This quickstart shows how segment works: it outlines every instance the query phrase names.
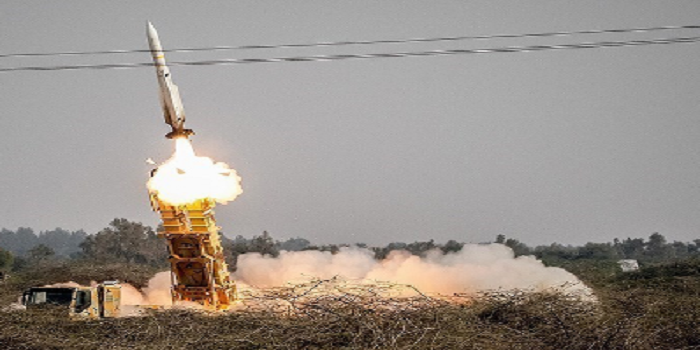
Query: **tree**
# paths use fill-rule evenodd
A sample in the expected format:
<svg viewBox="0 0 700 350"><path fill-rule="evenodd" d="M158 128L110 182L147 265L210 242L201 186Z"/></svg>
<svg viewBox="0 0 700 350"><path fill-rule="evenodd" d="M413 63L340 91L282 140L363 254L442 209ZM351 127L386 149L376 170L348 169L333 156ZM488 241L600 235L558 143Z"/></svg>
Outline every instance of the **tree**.
<svg viewBox="0 0 700 350"><path fill-rule="evenodd" d="M683 242L678 241L674 241L670 246L671 246L673 251L673 255L677 258L684 258L689 256L694 248L694 244L686 244Z"/></svg>
<svg viewBox="0 0 700 350"><path fill-rule="evenodd" d="M1 248L0 249L0 272L5 272L9 271L12 266L13 266L14 258L13 254L10 252Z"/></svg>
<svg viewBox="0 0 700 350"><path fill-rule="evenodd" d="M531 254L531 251L529 247L523 243L516 239L510 239L510 238L506 240L504 244L512 249L515 255L516 256L527 255Z"/></svg>
<svg viewBox="0 0 700 350"><path fill-rule="evenodd" d="M688 253L691 255L698 255L696 254L700 253L700 239L695 239L693 242L688 244Z"/></svg>
<svg viewBox="0 0 700 350"><path fill-rule="evenodd" d="M80 245L87 235L84 231L80 230L71 232L59 228L49 231L42 231L37 236L31 228L20 227L17 231L12 231L5 229L0 230L0 246L18 256L27 254L29 250L38 245L42 244L52 249L57 256L63 256L67 257L80 251Z"/></svg>
<svg viewBox="0 0 700 350"><path fill-rule="evenodd" d="M646 242L645 244L644 239L638 238L633 239L629 238L623 241L618 243L619 245L618 250L622 252L622 257L629 259L637 259L641 258L644 253Z"/></svg>
<svg viewBox="0 0 700 350"><path fill-rule="evenodd" d="M47 260L55 255L55 251L51 248L43 244L38 244L28 251L28 256L31 262L35 262Z"/></svg>
<svg viewBox="0 0 700 350"><path fill-rule="evenodd" d="M38 244L38 238L31 228L19 227L16 232L5 229L0 230L0 246L16 255L22 255L28 252L33 247Z"/></svg>
<svg viewBox="0 0 700 350"><path fill-rule="evenodd" d="M441 248L441 250L445 253L452 253L460 251L463 247L464 244L458 242L454 240L450 240L444 244Z"/></svg>
<svg viewBox="0 0 700 350"><path fill-rule="evenodd" d="M666 238L662 235L657 232L651 235L646 245L645 255L649 257L652 261L661 261L673 258L674 254L673 247L667 244Z"/></svg>
<svg viewBox="0 0 700 350"><path fill-rule="evenodd" d="M235 271L237 267L237 260L239 255L251 252L256 252L265 255L269 255L275 257L279 255L280 242L275 242L267 231L263 231L262 235L256 236L249 240L239 234L232 240L227 240L226 242L222 242L226 261L231 268ZM308 249L307 245L304 249ZM307 242L306 240L300 239Z"/></svg>
<svg viewBox="0 0 700 350"><path fill-rule="evenodd" d="M283 242L278 242L277 246L279 250L292 251L299 251L303 250L311 245L309 241L303 238L296 237L298 238L291 238Z"/></svg>
<svg viewBox="0 0 700 350"><path fill-rule="evenodd" d="M549 263L558 262L564 260L573 260L579 257L579 250L577 247L567 246L561 245L563 244L554 243L548 246L539 246L535 248L535 253L536 257L545 261Z"/></svg>
<svg viewBox="0 0 700 350"><path fill-rule="evenodd" d="M38 236L37 242L45 245L53 249L57 255L64 256L70 256L70 255L80 251L79 245L84 241L87 236L85 232L81 230L70 232L61 228L57 228L50 231L42 231Z"/></svg>
<svg viewBox="0 0 700 350"><path fill-rule="evenodd" d="M375 259L380 260L385 259L391 251L398 250L406 250L407 244L403 242L391 242L393 243L389 243L386 247L381 248L377 247L378 248L372 248L375 254Z"/></svg>
<svg viewBox="0 0 700 350"><path fill-rule="evenodd" d="M250 243L248 252L257 252L264 255L270 255L275 257L279 255L279 252L274 241L267 231L263 231L262 235L253 237Z"/></svg>
<svg viewBox="0 0 700 350"><path fill-rule="evenodd" d="M430 241L418 242L418 241L408 244L404 249L408 251L414 255L423 256L427 252L436 248L437 246L432 239Z"/></svg>
<svg viewBox="0 0 700 350"><path fill-rule="evenodd" d="M620 258L617 250L612 244L608 243L590 243L590 242L579 248L578 257L583 259L606 260L615 260Z"/></svg>
<svg viewBox="0 0 700 350"><path fill-rule="evenodd" d="M167 259L167 248L165 242L157 236L151 227L135 222L131 222L126 219L122 218L120 219L115 219L111 222L109 227L105 228L94 235L88 236L80 245L84 258L95 260L145 264L158 265L162 265Z"/></svg>

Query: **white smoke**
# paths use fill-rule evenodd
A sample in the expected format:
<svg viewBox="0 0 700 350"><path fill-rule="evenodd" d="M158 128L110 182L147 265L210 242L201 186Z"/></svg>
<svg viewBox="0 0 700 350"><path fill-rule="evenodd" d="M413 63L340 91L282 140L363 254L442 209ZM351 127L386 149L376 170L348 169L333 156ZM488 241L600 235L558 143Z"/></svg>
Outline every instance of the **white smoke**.
<svg viewBox="0 0 700 350"><path fill-rule="evenodd" d="M171 279L169 270L158 273L148 281L147 286L140 291L134 287L128 284L122 284L121 292L122 302L123 305L129 305L133 306L142 305L167 306L172 305L171 286Z"/></svg>
<svg viewBox="0 0 700 350"><path fill-rule="evenodd" d="M412 285L422 292L431 295L472 294L497 290L556 291L590 300L595 300L591 290L572 274L561 268L547 267L533 256L515 257L511 248L500 244L477 245L467 244L459 252L444 254L439 250L430 251L422 258L405 251L393 251L383 260L375 260L372 250L357 248L343 248L337 253L314 251L289 252L283 251L275 258L257 253L249 253L238 256L238 268L233 277L242 289L253 289L275 287L307 282L315 278L322 279L341 277L350 280L372 282L376 281ZM128 284L121 284L123 316L141 315L144 311L137 306L172 306L170 271L158 272L141 291ZM52 284L45 287L82 287L74 282ZM202 308L198 303L182 303L174 307Z"/></svg>
<svg viewBox="0 0 700 350"><path fill-rule="evenodd" d="M540 291L557 289L569 294L584 296L591 296L591 292L577 277L561 268L547 267L533 256L515 257L511 248L500 244L477 245L468 244L460 252L444 254L439 250L430 251L424 258L412 255L405 251L392 251L386 259L380 261L374 260L374 253L368 249L352 248L343 248L336 254L314 251L288 252L284 251L276 258L255 253L244 254L238 257L238 267L235 277L238 281L257 287L272 287L307 281L311 278L327 279L337 276L349 279L389 282L412 285L423 292L433 294L473 293L497 290L523 290Z"/></svg>

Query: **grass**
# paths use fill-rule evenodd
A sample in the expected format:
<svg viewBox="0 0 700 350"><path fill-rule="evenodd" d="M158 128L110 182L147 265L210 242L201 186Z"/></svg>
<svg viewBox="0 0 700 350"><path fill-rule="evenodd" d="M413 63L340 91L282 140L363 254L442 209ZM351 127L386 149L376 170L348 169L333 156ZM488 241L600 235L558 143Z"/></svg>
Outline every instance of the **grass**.
<svg viewBox="0 0 700 350"><path fill-rule="evenodd" d="M268 290L254 296L261 303L250 303L237 312L216 316L180 310L153 313L143 317L97 320L68 321L60 311L46 310L39 312L0 312L0 349L7 349L259 349L524 349L700 349L700 277L684 264L678 270L686 271L677 276L670 272L629 275L611 275L606 270L595 285L599 303L583 302L548 293L491 293L472 301L457 303L427 298L417 293L403 298L381 294L392 285L354 287L342 284L328 284L332 290L305 286ZM67 276L79 283L103 273L113 278L127 276L136 285L145 283L148 273L137 269L120 276L120 266L105 267L71 267L60 277L41 269L15 276L0 288L0 299L11 300L23 285L40 280L44 283L58 282L54 278ZM259 305L275 305L283 307L264 308ZM670 267L655 267L660 271Z"/></svg>

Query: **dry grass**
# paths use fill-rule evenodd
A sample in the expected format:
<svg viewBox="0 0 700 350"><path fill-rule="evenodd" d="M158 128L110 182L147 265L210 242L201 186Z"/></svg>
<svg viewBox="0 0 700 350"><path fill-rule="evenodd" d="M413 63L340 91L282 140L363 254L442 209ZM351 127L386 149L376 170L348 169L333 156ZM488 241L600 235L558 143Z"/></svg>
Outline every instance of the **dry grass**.
<svg viewBox="0 0 700 350"><path fill-rule="evenodd" d="M663 288L610 288L598 291L599 303L583 302L550 293L490 293L473 300L463 297L451 300L428 297L407 286L388 284L356 284L330 280L250 292L246 300L236 312L215 316L180 310L153 313L143 317L84 321L69 321L59 312L47 310L40 312L0 312L0 349L230 349L525 349L700 349L700 300L694 285L685 289ZM11 284L0 286L0 294L16 293Z"/></svg>

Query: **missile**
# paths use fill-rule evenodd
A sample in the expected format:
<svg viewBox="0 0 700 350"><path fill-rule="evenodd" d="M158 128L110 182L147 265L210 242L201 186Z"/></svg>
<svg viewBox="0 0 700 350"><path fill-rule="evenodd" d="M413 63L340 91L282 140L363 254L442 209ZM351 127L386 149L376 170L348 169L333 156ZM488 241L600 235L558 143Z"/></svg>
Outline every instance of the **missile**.
<svg viewBox="0 0 700 350"><path fill-rule="evenodd" d="M164 57L164 53L156 30L149 21L147 24L147 33L150 50L156 68L159 90L160 102L164 113L165 123L172 127L172 131L165 135L168 138L186 138L194 134L193 130L184 128L185 118L184 110L177 86L172 82L172 78Z"/></svg>

